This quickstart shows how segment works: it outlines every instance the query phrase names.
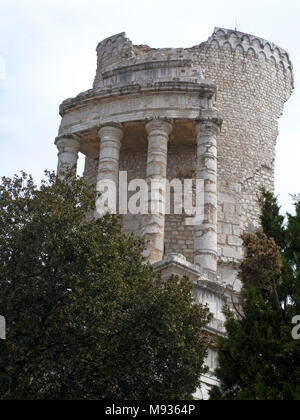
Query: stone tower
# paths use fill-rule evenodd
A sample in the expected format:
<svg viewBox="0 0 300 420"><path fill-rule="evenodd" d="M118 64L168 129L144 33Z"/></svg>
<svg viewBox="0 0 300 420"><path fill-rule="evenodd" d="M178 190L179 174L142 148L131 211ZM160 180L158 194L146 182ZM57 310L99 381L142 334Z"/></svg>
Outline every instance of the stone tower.
<svg viewBox="0 0 300 420"><path fill-rule="evenodd" d="M56 143L59 150L58 174L67 166L76 167L79 152L86 156L84 177L100 191L103 182L108 180L114 184L119 195L125 186L120 184L120 173L125 174L129 185L128 200L139 184L134 181L144 179L151 190L152 182L193 179L203 180L202 195L202 224L188 223L191 214L155 210L148 214L134 214L116 200L121 217L124 233L133 233L144 238L147 244L146 257L165 276L171 274L188 275L195 284L195 300L209 304L214 317L208 329L212 336L224 334L222 309L225 302L232 302L241 288L235 274L242 257L241 233L257 227L259 216L257 195L261 186L274 191L274 171L275 147L278 134L278 120L293 89L292 65L288 54L280 48L258 37L231 30L216 28L209 40L191 48L153 49L144 45L135 45L122 33L101 41L97 48L98 61L96 77L92 89L62 103L60 110L62 120ZM203 385L197 396L206 399L208 387L215 382L213 371L216 366L216 352L212 346L207 362L210 372L202 379ZM156 196L154 209L165 208L167 196L163 187ZM188 192L194 204L196 195L194 183ZM99 214L106 210L97 202ZM171 201L175 203L176 199L174 192Z"/></svg>

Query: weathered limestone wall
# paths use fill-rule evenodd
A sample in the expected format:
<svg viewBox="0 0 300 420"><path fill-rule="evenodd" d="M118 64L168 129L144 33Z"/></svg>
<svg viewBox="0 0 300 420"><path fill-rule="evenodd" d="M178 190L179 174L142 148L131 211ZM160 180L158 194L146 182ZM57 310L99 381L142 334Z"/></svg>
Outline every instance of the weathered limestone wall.
<svg viewBox="0 0 300 420"><path fill-rule="evenodd" d="M212 337L225 334L223 310L224 303L231 305L238 299L240 285L236 275L242 256L241 232L256 228L259 220L258 194L261 186L272 191L274 187L275 146L278 133L278 120L293 89L292 67L288 54L274 45L257 37L230 30L216 28L208 41L189 49L178 48L154 49L147 46L134 46L123 32L103 41L97 46L98 64L93 88L63 102L60 108L62 119L56 144L59 150L58 174L69 165L75 170L79 152L87 155L84 176L89 184L97 186L97 191L103 191L101 181L108 178L117 186L119 171L127 172L127 184L134 180L163 181L166 176L169 181L193 179L194 185L190 185L189 195L195 207L195 179L204 180L203 222L195 228L185 223L188 215L163 214L159 209L152 215L127 214L126 208L121 211L123 233L141 236L148 241L146 257L163 276L176 275L188 275L193 282L195 302L207 303L214 317L207 328ZM196 397L207 399L207 390L217 382L213 372L217 364L216 351L212 343L207 360L209 371L202 379L202 388ZM97 207L99 216L108 210L98 198ZM157 203L164 203L167 195L163 192L153 200ZM129 201L137 192L136 184L128 196ZM118 200L114 194L113 211ZM123 191L123 183L118 189ZM171 205L175 199L171 195Z"/></svg>
<svg viewBox="0 0 300 420"><path fill-rule="evenodd" d="M242 254L240 234L259 222L259 209L257 201L257 195L261 186L271 191L274 191L274 173L275 147L278 134L278 120L282 113L284 105L291 94L293 87L292 65L287 54L276 46L258 38L233 31L216 29L212 37L205 43L193 48L194 59L204 72L204 76L217 84L217 107L223 121L222 130L218 137L218 226L219 264L219 270L223 280L235 274L227 267L238 261Z"/></svg>
<svg viewBox="0 0 300 420"><path fill-rule="evenodd" d="M240 233L256 226L259 222L259 211L257 197L260 187L264 187L270 191L274 191L274 173L275 147L278 134L278 120L282 113L284 105L292 92L293 84L292 66L286 53L272 44L254 37L228 30L216 30L212 37L206 42L189 50L193 55L193 61L203 70L205 78L213 81L217 86L217 107L223 120L223 126L218 138L218 235L219 273L222 280L232 284L235 279L235 268L242 256ZM193 228L184 226L184 216L172 215L166 217L165 254L179 252L192 262L194 245ZM168 162L168 179L172 179L185 172L192 172L196 165L196 149L192 146L189 151L184 145L169 147Z"/></svg>
<svg viewBox="0 0 300 420"><path fill-rule="evenodd" d="M157 80L189 80L194 76L196 81L203 77L215 83L217 87L216 106L223 121L222 129L217 138L218 162L218 270L221 281L238 287L236 280L236 268L242 256L242 251L240 235L243 231L254 228L258 224L259 212L257 195L261 186L269 190L274 191L274 165L276 140L278 136L278 120L283 111L284 103L288 100L293 88L292 66L288 54L271 43L250 35L224 29L217 28L208 41L189 49L152 49L146 46L134 46L128 39L125 43L120 36L101 42L97 50L99 62L94 88L127 82L135 84L143 81L148 72ZM196 137L190 132L182 135L182 141L174 143L171 136L168 148L167 177L170 181L175 178L195 178L197 160ZM179 253L185 256L189 262L194 262L194 227L184 225L185 215L167 215L165 222L165 255L172 253ZM120 158L120 170L128 171L128 180L139 178L146 179L147 149L146 143L144 148L127 150L126 145L122 146ZM123 219L123 232L141 234L141 216L125 215ZM87 158L85 174L90 183L95 179L95 167L97 161ZM116 66L121 57L133 66L134 73L130 73L124 68ZM105 71L99 72L102 67ZM107 55L111 49L111 55Z"/></svg>

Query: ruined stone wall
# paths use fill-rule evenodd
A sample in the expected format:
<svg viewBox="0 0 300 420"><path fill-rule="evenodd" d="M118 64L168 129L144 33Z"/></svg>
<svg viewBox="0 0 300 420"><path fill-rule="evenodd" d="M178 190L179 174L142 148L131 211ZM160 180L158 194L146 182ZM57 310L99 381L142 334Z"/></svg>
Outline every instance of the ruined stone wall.
<svg viewBox="0 0 300 420"><path fill-rule="evenodd" d="M212 37L205 43L191 49L194 53L194 59L202 68L205 78L214 81L217 86L217 107L223 122L222 130L218 138L218 238L220 262L232 264L240 259L242 255L240 233L259 223L259 209L257 199L260 186L274 192L274 173L275 147L278 134L278 120L282 113L284 105L292 92L293 84L292 66L286 53L274 45L252 36L228 30L216 29Z"/></svg>
<svg viewBox="0 0 300 420"><path fill-rule="evenodd" d="M204 78L215 83L217 87L217 99L216 106L223 121L222 130L217 139L218 147L218 234L219 274L222 281L232 284L236 281L236 267L242 257L242 247L240 236L243 231L253 229L259 223L259 210L257 196L261 187L274 191L274 171L275 147L278 134L278 120L293 89L292 66L288 54L273 44L253 36L234 31L217 28L208 41L189 49L175 49L155 50L148 47L139 48L128 44L123 56L132 56L132 60L139 66L153 56L153 62L159 58L169 56L181 60L186 60L188 67L196 66L197 70L195 77L202 73ZM185 215L166 215L165 238L165 254L174 253L184 254L188 261L193 262L194 238L193 227L184 225ZM196 150L191 139L182 138L182 144L169 143L167 176L169 180L180 177L189 178L196 165ZM120 170L127 170L129 179L146 178L146 150L133 152L122 150L120 160ZM140 234L140 216L123 216L124 232ZM86 170L92 180L93 166L90 162ZM98 54L100 61L106 57L101 45ZM95 83L104 83L98 74ZM103 74L108 78L113 76Z"/></svg>

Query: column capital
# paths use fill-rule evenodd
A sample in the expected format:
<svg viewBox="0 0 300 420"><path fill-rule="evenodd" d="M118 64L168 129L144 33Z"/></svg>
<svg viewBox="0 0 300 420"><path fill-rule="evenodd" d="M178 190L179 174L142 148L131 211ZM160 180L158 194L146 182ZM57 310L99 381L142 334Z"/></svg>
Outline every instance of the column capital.
<svg viewBox="0 0 300 420"><path fill-rule="evenodd" d="M208 118L202 118L195 120L196 126L196 130L197 136L202 135L209 135L216 136L220 133L223 121L221 118L217 118L217 117L212 118L206 117Z"/></svg>
<svg viewBox="0 0 300 420"><path fill-rule="evenodd" d="M124 134L124 129L123 125L115 122L110 122L112 123L106 123L100 126L99 129L98 133L101 139L104 136L109 136L111 135L119 140L121 140Z"/></svg>
<svg viewBox="0 0 300 420"><path fill-rule="evenodd" d="M55 144L60 152L66 151L66 149L74 150L74 152L78 153L80 149L81 143L81 139L78 135L74 134L66 134L68 135L63 135L56 137L55 142Z"/></svg>
<svg viewBox="0 0 300 420"><path fill-rule="evenodd" d="M149 136L153 131L162 131L169 136L171 133L173 129L173 121L168 119L156 117L152 117L154 118L148 119L146 120L145 127Z"/></svg>

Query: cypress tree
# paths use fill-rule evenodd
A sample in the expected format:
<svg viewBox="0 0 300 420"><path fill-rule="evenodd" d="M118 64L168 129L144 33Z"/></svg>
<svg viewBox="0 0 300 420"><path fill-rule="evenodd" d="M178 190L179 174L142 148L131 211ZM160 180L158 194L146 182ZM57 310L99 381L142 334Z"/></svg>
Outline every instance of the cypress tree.
<svg viewBox="0 0 300 420"><path fill-rule="evenodd" d="M218 343L219 367L215 372L221 384L211 390L211 399L228 400L300 400L300 341L292 338L293 320L296 315L300 315L300 280L299 276L300 246L300 199L295 200L296 215L287 214L287 223L281 214L277 199L269 192L263 191L260 199L261 211L261 223L262 229L254 234L244 234L243 239L245 250L245 256L240 268L239 277L242 283L239 314L233 312L229 308L225 308L227 338L219 338Z"/></svg>

